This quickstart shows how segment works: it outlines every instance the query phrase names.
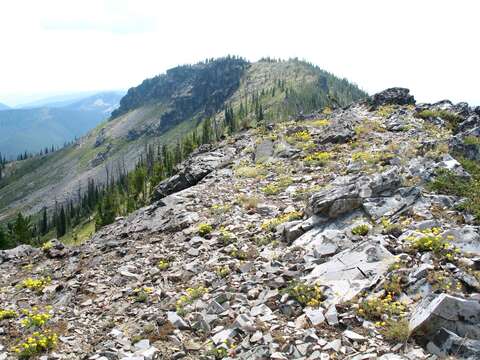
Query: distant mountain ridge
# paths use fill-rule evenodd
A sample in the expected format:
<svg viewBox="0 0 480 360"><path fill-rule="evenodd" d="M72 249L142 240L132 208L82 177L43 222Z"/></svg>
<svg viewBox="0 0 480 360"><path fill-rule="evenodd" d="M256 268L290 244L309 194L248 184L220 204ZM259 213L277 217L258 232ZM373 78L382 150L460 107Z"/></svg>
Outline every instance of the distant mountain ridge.
<svg viewBox="0 0 480 360"><path fill-rule="evenodd" d="M80 101L102 94L117 93L123 96L126 92L123 90L107 90L103 91L88 91L73 93L69 93L49 96L43 97L39 99L21 103L17 105L12 107L18 109L26 109L44 107L65 107Z"/></svg>
<svg viewBox="0 0 480 360"><path fill-rule="evenodd" d="M85 134L110 116L111 112L117 107L123 94L119 92L104 92L73 101L58 103L51 103L41 107L16 109L6 109L0 112L0 153L9 158L15 157L19 154L24 152L35 153L47 147L60 146Z"/></svg>
<svg viewBox="0 0 480 360"><path fill-rule="evenodd" d="M2 103L0 103L0 110L5 110L10 109L10 107Z"/></svg>

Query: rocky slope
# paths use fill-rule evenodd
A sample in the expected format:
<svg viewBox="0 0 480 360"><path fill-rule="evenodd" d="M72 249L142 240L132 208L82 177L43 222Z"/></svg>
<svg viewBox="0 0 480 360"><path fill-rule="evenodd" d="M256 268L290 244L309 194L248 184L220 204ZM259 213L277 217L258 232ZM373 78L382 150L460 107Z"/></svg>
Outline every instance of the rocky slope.
<svg viewBox="0 0 480 360"><path fill-rule="evenodd" d="M461 178L472 177L448 152L460 151L472 159L478 155L478 147L470 148L471 136L479 136L479 111L462 104L441 103L416 105L406 89L389 89L364 102L331 112L313 114L291 122L273 124L266 129L252 129L213 146L202 147L180 166L178 174L157 186L155 202L105 228L80 247L65 247L54 240L40 249L22 247L0 253L0 301L5 319L0 320L0 359L15 359L15 346L22 355L25 351L21 344L37 328L50 333L35 335L31 343L43 342L50 349L46 358L63 359L358 359L433 359L432 355L477 360L480 355L480 234L473 215L457 210L462 198L433 193L429 184L447 169ZM46 321L34 323L35 316Z"/></svg>

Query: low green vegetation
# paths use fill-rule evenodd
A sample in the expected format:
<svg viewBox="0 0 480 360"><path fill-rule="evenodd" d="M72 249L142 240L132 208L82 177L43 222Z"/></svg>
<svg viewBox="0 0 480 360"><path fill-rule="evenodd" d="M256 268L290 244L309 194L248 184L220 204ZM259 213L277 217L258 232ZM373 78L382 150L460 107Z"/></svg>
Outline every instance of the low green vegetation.
<svg viewBox="0 0 480 360"><path fill-rule="evenodd" d="M213 227L211 224L205 223L200 223L198 227L198 234L203 237L208 235L209 234L213 231Z"/></svg>
<svg viewBox="0 0 480 360"><path fill-rule="evenodd" d="M448 126L451 130L455 131L459 123L463 120L462 117L455 113L447 110L440 110L442 109L434 110L426 109L417 113L417 117L424 119L439 118L443 119L443 120L447 121Z"/></svg>
<svg viewBox="0 0 480 360"><path fill-rule="evenodd" d="M177 313L181 314L185 314L186 313L185 306L191 304L196 300L200 298L205 294L208 293L208 289L200 285L200 286L189 288L186 289L185 294L180 296L176 303L176 309Z"/></svg>
<svg viewBox="0 0 480 360"><path fill-rule="evenodd" d="M311 126L318 127L322 127L330 125L330 121L326 119L317 119L313 120L310 120L306 122L306 124Z"/></svg>
<svg viewBox="0 0 480 360"><path fill-rule="evenodd" d="M293 183L293 181L291 177L287 176L282 176L278 181L271 183L270 183L265 186L261 188L261 190L265 195L269 196L276 195L282 192L289 186Z"/></svg>
<svg viewBox="0 0 480 360"><path fill-rule="evenodd" d="M325 151L321 151L311 154L307 155L304 159L305 164L311 166L324 166L326 163L332 159L332 153Z"/></svg>
<svg viewBox="0 0 480 360"><path fill-rule="evenodd" d="M313 285L297 281L292 281L284 291L284 293L288 294L291 298L295 300L303 306L318 307L324 299L324 296L320 285Z"/></svg>
<svg viewBox="0 0 480 360"><path fill-rule="evenodd" d="M283 223L287 222L301 219L303 217L303 213L298 211L293 211L295 212L290 212L283 214L280 215L274 218L267 220L264 221L261 226L262 230L270 232L274 232L275 231L277 226Z"/></svg>
<svg viewBox="0 0 480 360"><path fill-rule="evenodd" d="M463 140L464 144L467 145L480 145L480 137L476 136L466 136Z"/></svg>
<svg viewBox="0 0 480 360"><path fill-rule="evenodd" d="M385 315L391 318L400 317L406 315L406 305L403 303L394 299L393 293L389 293L383 297L374 297L365 300L360 303L357 312L358 315L369 320L376 321L382 321Z"/></svg>
<svg viewBox="0 0 480 360"><path fill-rule="evenodd" d="M265 167L259 164L258 164L254 166L240 166L235 169L235 172L236 176L243 178L261 178L265 176L266 172L266 171Z"/></svg>
<svg viewBox="0 0 480 360"><path fill-rule="evenodd" d="M399 319L389 319L381 323L379 331L387 341L389 341L394 344L403 343L407 341L410 335L409 324L408 319L403 318Z"/></svg>
<svg viewBox="0 0 480 360"><path fill-rule="evenodd" d="M353 235L356 235L363 236L367 235L370 229L370 227L366 224L361 224L354 227L353 227L351 231Z"/></svg>
<svg viewBox="0 0 480 360"><path fill-rule="evenodd" d="M463 167L468 171L472 178L469 179L458 176L451 171L442 169L438 170L437 175L433 181L429 183L427 187L430 191L435 192L440 194L461 196L465 198L465 201L459 205L459 210L463 210L473 214L477 222L480 222L480 166L478 162L471 160L459 158L459 160Z"/></svg>
<svg viewBox="0 0 480 360"><path fill-rule="evenodd" d="M382 117L388 117L395 112L395 108L394 105L381 105L376 111L377 115L381 116Z"/></svg>

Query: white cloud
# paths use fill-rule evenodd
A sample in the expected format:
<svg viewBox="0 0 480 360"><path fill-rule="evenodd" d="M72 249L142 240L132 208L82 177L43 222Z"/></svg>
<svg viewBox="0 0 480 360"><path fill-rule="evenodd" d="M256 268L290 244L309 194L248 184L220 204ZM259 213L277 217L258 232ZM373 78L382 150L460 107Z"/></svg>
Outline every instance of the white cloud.
<svg viewBox="0 0 480 360"><path fill-rule="evenodd" d="M335 74L347 77L369 92L375 92L391 86L407 86L419 101L434 101L446 98L480 104L478 89L480 82L478 38L480 24L477 19L480 8L479 2L464 0L449 1L405 0L401 2L365 0L361 1L266 0L258 1L192 0L158 1L152 0L118 1L17 0L2 3L0 10L0 28L2 52L0 64L0 101L15 100L35 94L130 87L173 66L232 53L254 60L263 56L304 58Z"/></svg>

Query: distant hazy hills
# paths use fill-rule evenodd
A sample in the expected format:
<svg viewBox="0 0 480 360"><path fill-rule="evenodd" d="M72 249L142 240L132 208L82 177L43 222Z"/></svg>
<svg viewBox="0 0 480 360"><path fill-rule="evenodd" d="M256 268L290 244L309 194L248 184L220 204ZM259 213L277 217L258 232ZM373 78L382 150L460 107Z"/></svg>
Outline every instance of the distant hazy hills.
<svg viewBox="0 0 480 360"><path fill-rule="evenodd" d="M25 108L13 109L0 107L0 153L8 157L15 157L24 151L35 153L46 147L59 146L85 134L96 126L102 121L108 118L113 110L117 108L123 93L119 92L104 92L81 98L60 99L51 103L38 102L38 107L32 107L36 104L24 105Z"/></svg>
<svg viewBox="0 0 480 360"><path fill-rule="evenodd" d="M0 110L4 110L9 109L9 106L6 105L2 103L0 103Z"/></svg>

